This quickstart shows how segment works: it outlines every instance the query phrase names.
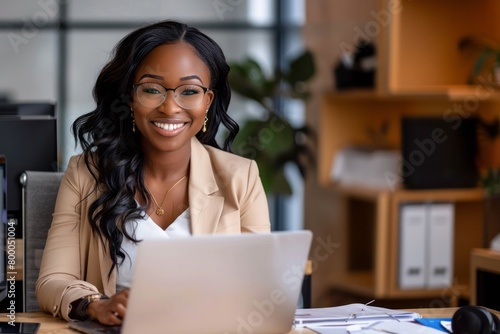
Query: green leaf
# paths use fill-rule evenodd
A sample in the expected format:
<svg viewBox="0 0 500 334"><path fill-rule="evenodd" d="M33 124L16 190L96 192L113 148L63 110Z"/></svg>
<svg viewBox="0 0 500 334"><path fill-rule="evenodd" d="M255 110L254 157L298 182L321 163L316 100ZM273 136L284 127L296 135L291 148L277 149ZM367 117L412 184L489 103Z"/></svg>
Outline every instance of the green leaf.
<svg viewBox="0 0 500 334"><path fill-rule="evenodd" d="M285 80L293 87L299 82L303 82L307 81L314 75L315 71L315 64L314 59L312 53L308 50L307 50L293 60L291 61L288 73L285 77Z"/></svg>
<svg viewBox="0 0 500 334"><path fill-rule="evenodd" d="M228 78L232 89L243 96L258 102L262 102L266 95L262 92L262 86L258 83L253 81L248 78L250 74L249 74L245 68L238 64L233 64Z"/></svg>
<svg viewBox="0 0 500 334"><path fill-rule="evenodd" d="M489 59L491 62L491 58L495 56L495 55L492 51L488 50L487 50L480 55L474 65L472 71L472 80L475 80L477 77L481 75L484 69L485 65L488 61Z"/></svg>
<svg viewBox="0 0 500 334"><path fill-rule="evenodd" d="M235 153L250 159L256 159L257 157L264 148L260 146L257 135L259 130L261 127L261 121L254 120L250 120L243 124L240 128L238 134L234 140L232 146L233 150Z"/></svg>
<svg viewBox="0 0 500 334"><path fill-rule="evenodd" d="M245 97L249 98L258 102L265 106L265 99L275 94L276 88L279 82L275 78L267 79L264 72L258 62L251 58L248 58L239 63L231 63L230 66L231 69L228 77L232 90Z"/></svg>
<svg viewBox="0 0 500 334"><path fill-rule="evenodd" d="M267 155L276 157L287 153L294 149L294 130L289 123L274 115L265 121L255 120L251 120L242 125L238 134L234 141L233 146L236 152L250 158L257 155L261 154L260 151L265 151L266 156Z"/></svg>
<svg viewBox="0 0 500 334"><path fill-rule="evenodd" d="M273 116L266 122L265 127L260 130L261 134L260 139L263 145L265 145L267 151L269 155L273 156L277 156L285 154L293 149L294 143L294 131L290 124L282 119Z"/></svg>
<svg viewBox="0 0 500 334"><path fill-rule="evenodd" d="M267 193L280 194L284 194L288 195L292 193L291 187L288 181L285 176L283 168L276 169L269 163L263 160L256 160L257 164L259 168L259 175L265 191Z"/></svg>
<svg viewBox="0 0 500 334"><path fill-rule="evenodd" d="M287 179L283 168L281 168L281 169L275 172L273 182L270 189L270 193L277 194L281 194L288 195L292 194L292 189Z"/></svg>
<svg viewBox="0 0 500 334"><path fill-rule="evenodd" d="M275 173L275 171L271 164L262 159L262 157L260 158L255 160L258 166L259 170L259 175L265 191L267 193L271 193L272 186Z"/></svg>
<svg viewBox="0 0 500 334"><path fill-rule="evenodd" d="M258 86L264 84L267 80L261 66L260 65L257 61L252 58L247 58L247 59L243 61L240 65L240 69L245 76L249 81L253 82Z"/></svg>

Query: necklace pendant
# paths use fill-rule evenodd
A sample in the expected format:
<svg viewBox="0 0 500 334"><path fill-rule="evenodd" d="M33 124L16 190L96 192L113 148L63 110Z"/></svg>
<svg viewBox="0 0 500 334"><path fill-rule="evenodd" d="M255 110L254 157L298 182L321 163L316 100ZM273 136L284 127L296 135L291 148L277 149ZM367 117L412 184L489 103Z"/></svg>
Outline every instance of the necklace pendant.
<svg viewBox="0 0 500 334"><path fill-rule="evenodd" d="M158 207L156 211L156 213L158 216L162 216L164 213L164 212L163 208L159 207Z"/></svg>

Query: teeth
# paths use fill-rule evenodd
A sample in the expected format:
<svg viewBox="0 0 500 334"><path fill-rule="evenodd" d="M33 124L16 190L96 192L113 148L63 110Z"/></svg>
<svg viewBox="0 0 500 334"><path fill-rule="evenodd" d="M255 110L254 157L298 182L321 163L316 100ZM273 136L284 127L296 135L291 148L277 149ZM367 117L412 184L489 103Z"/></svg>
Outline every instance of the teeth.
<svg viewBox="0 0 500 334"><path fill-rule="evenodd" d="M158 127L168 131L172 131L177 129L183 126L184 125L183 123L179 123L175 124L167 123L154 122L154 125Z"/></svg>

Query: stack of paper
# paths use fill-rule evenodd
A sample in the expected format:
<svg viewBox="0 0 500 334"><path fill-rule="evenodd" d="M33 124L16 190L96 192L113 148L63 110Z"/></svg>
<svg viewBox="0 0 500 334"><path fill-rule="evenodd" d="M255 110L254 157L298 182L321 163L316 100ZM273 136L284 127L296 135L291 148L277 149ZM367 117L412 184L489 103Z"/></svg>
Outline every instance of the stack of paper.
<svg viewBox="0 0 500 334"><path fill-rule="evenodd" d="M332 328L332 327L345 328L352 325L367 325L386 320L407 321L412 321L417 318L421 318L420 314L412 312L376 307L363 304L350 304L341 306L322 308L298 309L296 310L294 322L297 327L315 327L322 326Z"/></svg>
<svg viewBox="0 0 500 334"><path fill-rule="evenodd" d="M401 165L400 161L401 157L399 151L389 150L372 150L360 148L345 148L340 150L334 157L330 173L330 177L334 181L344 185L359 185L393 190L395 188L400 186L400 181L397 175L399 175L398 165Z"/></svg>

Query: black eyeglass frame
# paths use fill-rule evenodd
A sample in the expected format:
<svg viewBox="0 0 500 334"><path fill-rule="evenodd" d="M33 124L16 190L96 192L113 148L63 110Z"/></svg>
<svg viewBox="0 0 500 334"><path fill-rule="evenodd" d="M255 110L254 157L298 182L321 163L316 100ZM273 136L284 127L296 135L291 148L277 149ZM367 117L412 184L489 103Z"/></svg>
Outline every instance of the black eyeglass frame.
<svg viewBox="0 0 500 334"><path fill-rule="evenodd" d="M181 107L185 109L192 109L196 107L198 107L197 106L190 108L184 108L186 107L180 105L176 98L175 90L183 86L195 86L200 88L203 92L203 97L211 89L207 87L197 84L182 84L174 88L168 88L158 83L154 82L144 82L133 85L132 87L134 94L137 94L137 88L142 85L149 84L154 84L162 87L165 91L164 98L162 102L157 106L159 106L164 103L167 97L168 90L169 91L173 91L174 95L174 101ZM141 104L142 104L139 99L138 99ZM201 104L201 99L200 102Z"/></svg>

